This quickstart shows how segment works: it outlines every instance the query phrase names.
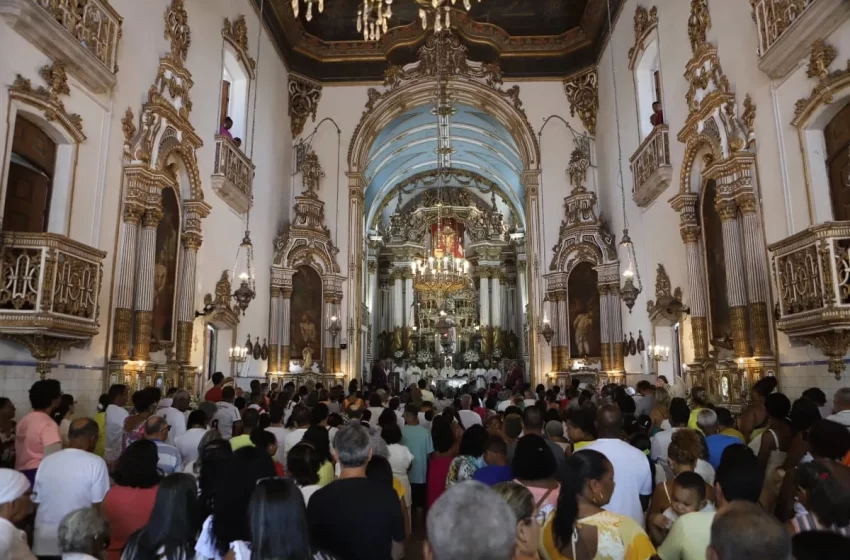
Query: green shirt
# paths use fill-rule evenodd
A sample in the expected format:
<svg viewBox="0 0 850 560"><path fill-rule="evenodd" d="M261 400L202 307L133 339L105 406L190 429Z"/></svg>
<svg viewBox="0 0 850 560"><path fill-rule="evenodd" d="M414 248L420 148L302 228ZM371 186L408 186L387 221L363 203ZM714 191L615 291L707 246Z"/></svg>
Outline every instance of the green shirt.
<svg viewBox="0 0 850 560"><path fill-rule="evenodd" d="M663 560L706 560L706 550L710 542L711 527L716 511L698 512L686 514L677 519L664 542L658 549L658 556Z"/></svg>
<svg viewBox="0 0 850 560"><path fill-rule="evenodd" d="M246 447L253 447L254 445L250 438L250 435L244 434L239 436L233 437L230 441L231 447L233 451Z"/></svg>

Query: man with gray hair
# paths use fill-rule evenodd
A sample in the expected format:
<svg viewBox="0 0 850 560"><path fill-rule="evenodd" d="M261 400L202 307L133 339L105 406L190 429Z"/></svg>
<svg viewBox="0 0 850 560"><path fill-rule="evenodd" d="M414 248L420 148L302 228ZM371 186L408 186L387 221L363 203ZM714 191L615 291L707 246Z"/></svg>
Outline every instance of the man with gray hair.
<svg viewBox="0 0 850 560"><path fill-rule="evenodd" d="M158 409L155 414L165 419L169 427L167 439L167 443L173 446L177 438L183 435L187 431L186 420L186 413L190 404L190 396L187 391L180 389L175 392L170 406Z"/></svg>
<svg viewBox="0 0 850 560"><path fill-rule="evenodd" d="M108 521L94 506L73 511L64 517L61 522L58 530L59 548L62 553L63 560L82 560L88 558L96 559L103 558L110 539L110 527Z"/></svg>
<svg viewBox="0 0 850 560"><path fill-rule="evenodd" d="M344 560L392 560L393 543L402 543L405 538L405 526L402 510L403 505L391 484L383 480L370 479L366 477L366 468L372 457L372 446L369 431L357 422L340 429L335 439L333 453L342 470L338 479L317 491L311 496L307 510L309 531L319 549Z"/></svg>
<svg viewBox="0 0 850 560"><path fill-rule="evenodd" d="M697 415L697 425L704 435L708 452L707 460L715 470L718 468L723 452L728 446L741 443L739 439L731 435L721 434L718 426L717 415L715 411L708 408L704 408L699 411Z"/></svg>
<svg viewBox="0 0 850 560"><path fill-rule="evenodd" d="M706 551L706 560L732 560L758 558L777 560L792 560L792 543L790 535L776 519L754 503L737 501L730 504L715 516L711 529L710 543Z"/></svg>
<svg viewBox="0 0 850 560"><path fill-rule="evenodd" d="M826 419L840 424L850 429L850 387L845 387L837 390L834 395L833 402L833 410L834 414L830 415Z"/></svg>
<svg viewBox="0 0 850 560"><path fill-rule="evenodd" d="M464 428L467 429L474 425L482 425L482 420L479 414L471 410L472 397L468 394L465 394L460 397L461 410L457 411Z"/></svg>
<svg viewBox="0 0 850 560"><path fill-rule="evenodd" d="M166 444L169 432L169 426L164 418L157 416L151 416L146 421L144 425L144 438L150 440L156 444L158 453L158 462L157 467L163 474L168 475L178 472L182 469L183 463L182 456L176 447L167 443Z"/></svg>
<svg viewBox="0 0 850 560"><path fill-rule="evenodd" d="M517 521L514 513L502 497L483 484L471 480L454 485L449 489L432 505L427 518L427 540L424 546L424 560L511 560L515 546Z"/></svg>

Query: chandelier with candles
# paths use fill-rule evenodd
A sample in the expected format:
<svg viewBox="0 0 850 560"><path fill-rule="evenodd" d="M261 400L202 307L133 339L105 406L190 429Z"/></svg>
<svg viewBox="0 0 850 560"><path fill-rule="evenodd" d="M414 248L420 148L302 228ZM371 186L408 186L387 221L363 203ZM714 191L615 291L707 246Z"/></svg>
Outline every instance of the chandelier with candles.
<svg viewBox="0 0 850 560"><path fill-rule="evenodd" d="M420 7L419 14L423 29L433 28L436 33L452 27L451 18L451 8L458 4L457 0L416 0ZM471 9L472 0L461 0L462 5L467 12ZM480 2L484 0L477 0Z"/></svg>

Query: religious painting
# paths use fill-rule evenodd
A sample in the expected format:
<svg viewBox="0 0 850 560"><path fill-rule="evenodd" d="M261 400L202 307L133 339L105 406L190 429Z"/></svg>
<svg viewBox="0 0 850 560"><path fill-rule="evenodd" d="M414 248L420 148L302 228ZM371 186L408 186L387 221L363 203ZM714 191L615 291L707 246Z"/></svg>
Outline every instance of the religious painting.
<svg viewBox="0 0 850 560"><path fill-rule="evenodd" d="M726 264L721 220L715 208L716 187L714 179L705 184L702 200L702 220L709 294L711 327L711 338L713 345L718 343L722 347L731 349L731 336L732 332L730 311L727 298Z"/></svg>
<svg viewBox="0 0 850 560"><path fill-rule="evenodd" d="M302 359L307 370L312 363L321 359L322 347L322 279L316 270L310 266L301 266L295 272L292 279L292 293L290 313L290 335L291 353L294 360Z"/></svg>
<svg viewBox="0 0 850 560"><path fill-rule="evenodd" d="M431 242L433 250L433 254L438 258L446 257L463 258L464 256L463 244L464 224L452 218L443 218L438 225L437 223L431 225Z"/></svg>
<svg viewBox="0 0 850 560"><path fill-rule="evenodd" d="M576 359L601 356L601 345L600 312L598 290L598 275L593 265L587 262L581 262L574 267L568 278L568 326L570 334L570 357Z"/></svg>
<svg viewBox="0 0 850 560"><path fill-rule="evenodd" d="M162 194L162 202L163 216L157 227L155 251L153 316L152 325L152 337L161 341L171 341L174 323L175 299L180 229L180 210L175 191L171 188L164 188Z"/></svg>

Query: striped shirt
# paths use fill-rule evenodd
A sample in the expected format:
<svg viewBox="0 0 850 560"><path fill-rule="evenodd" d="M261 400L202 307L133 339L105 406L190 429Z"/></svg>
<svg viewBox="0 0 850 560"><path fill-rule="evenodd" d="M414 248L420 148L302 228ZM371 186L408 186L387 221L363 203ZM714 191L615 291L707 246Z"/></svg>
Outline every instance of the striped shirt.
<svg viewBox="0 0 850 560"><path fill-rule="evenodd" d="M157 468L165 475L169 475L175 472L180 472L182 468L182 456L177 448L164 442L157 440L153 440L157 447L158 453L158 461Z"/></svg>

